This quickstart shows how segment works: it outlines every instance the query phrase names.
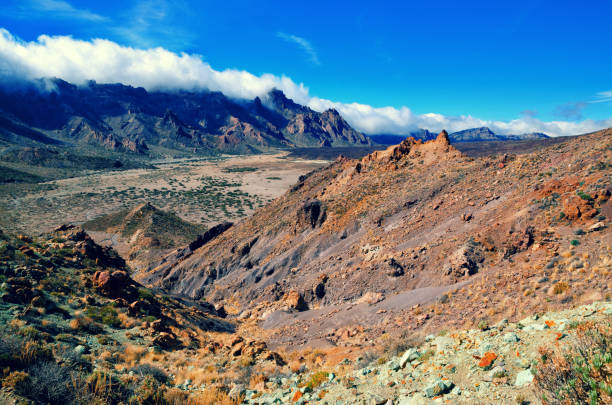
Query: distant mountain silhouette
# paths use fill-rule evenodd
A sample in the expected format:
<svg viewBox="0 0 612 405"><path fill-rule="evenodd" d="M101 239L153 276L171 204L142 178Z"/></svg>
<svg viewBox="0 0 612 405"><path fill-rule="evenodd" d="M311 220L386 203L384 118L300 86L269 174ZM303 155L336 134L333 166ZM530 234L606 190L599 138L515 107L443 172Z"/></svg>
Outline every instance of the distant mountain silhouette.
<svg viewBox="0 0 612 405"><path fill-rule="evenodd" d="M240 153L261 151L279 147L346 146L371 144L370 139L354 129L333 109L320 113L291 101L279 90L273 90L264 97L264 102L259 98L252 100L233 100L219 92L201 91L150 91L120 84L98 84L92 81L80 87L58 79L54 79L55 90L43 93L34 87L8 90L0 88L0 139L8 143L31 146L35 144L58 144L97 145L114 150L146 153L156 148L199 151L206 152L211 151Z"/></svg>
<svg viewBox="0 0 612 405"><path fill-rule="evenodd" d="M545 139L550 137L546 134L537 132L514 135L507 135L495 134L492 130L486 127L467 129L449 134L449 138L452 143L465 142L492 141L524 140ZM412 132L408 135L380 134L368 135L375 143L385 145L391 145L399 143L404 139L411 136L416 139L420 139L424 141L430 140L435 138L435 134L425 129Z"/></svg>

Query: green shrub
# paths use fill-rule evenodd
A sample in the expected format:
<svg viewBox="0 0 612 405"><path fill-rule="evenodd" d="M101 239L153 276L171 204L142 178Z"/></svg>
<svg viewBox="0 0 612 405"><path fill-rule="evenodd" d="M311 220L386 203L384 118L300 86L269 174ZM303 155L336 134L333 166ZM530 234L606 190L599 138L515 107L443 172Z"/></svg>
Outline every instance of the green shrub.
<svg viewBox="0 0 612 405"><path fill-rule="evenodd" d="M154 295L151 290L144 288L139 288L138 291L139 298L144 299L152 300L154 299Z"/></svg>
<svg viewBox="0 0 612 405"><path fill-rule="evenodd" d="M573 246L577 246L581 243L578 240L574 239L570 241L570 244Z"/></svg>
<svg viewBox="0 0 612 405"><path fill-rule="evenodd" d="M489 325L487 320L483 319L479 321L477 326L479 330L485 331L489 329Z"/></svg>
<svg viewBox="0 0 612 405"><path fill-rule="evenodd" d="M101 308L92 307L88 307L86 311L87 315L96 322L100 322L104 324L115 328L120 326L121 322L118 316L116 309L111 305L107 305Z"/></svg>
<svg viewBox="0 0 612 405"><path fill-rule="evenodd" d="M328 381L329 375L329 373L325 371L320 371L313 374L310 379L306 385L308 388L313 389L319 386L325 382Z"/></svg>
<svg viewBox="0 0 612 405"><path fill-rule="evenodd" d="M577 193L578 196L584 200L589 201L593 201L593 197L587 193L584 192L580 190L578 190Z"/></svg>
<svg viewBox="0 0 612 405"><path fill-rule="evenodd" d="M544 403L552 405L559 405L568 403L596 405L612 403L612 327L608 324L603 323L599 324L590 322L579 325L576 329L576 340L566 350L554 352L546 349L540 349L541 359L537 367L535 378L535 386L541 394Z"/></svg>

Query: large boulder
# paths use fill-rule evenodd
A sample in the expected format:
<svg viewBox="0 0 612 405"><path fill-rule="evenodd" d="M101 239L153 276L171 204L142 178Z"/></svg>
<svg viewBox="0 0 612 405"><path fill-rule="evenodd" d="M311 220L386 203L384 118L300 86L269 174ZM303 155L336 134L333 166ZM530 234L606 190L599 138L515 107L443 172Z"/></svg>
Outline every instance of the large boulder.
<svg viewBox="0 0 612 405"><path fill-rule="evenodd" d="M162 332L157 335L153 338L152 344L157 347L164 350L172 350L180 347L181 343L173 333L169 332Z"/></svg>
<svg viewBox="0 0 612 405"><path fill-rule="evenodd" d="M302 294L297 291L293 290L286 294L284 301L290 309L293 309L298 311L302 311L308 309L307 303L306 303Z"/></svg>
<svg viewBox="0 0 612 405"><path fill-rule="evenodd" d="M115 298L124 298L132 293L133 283L126 271L117 270L115 271L98 271L94 273L92 281L95 288L103 295Z"/></svg>

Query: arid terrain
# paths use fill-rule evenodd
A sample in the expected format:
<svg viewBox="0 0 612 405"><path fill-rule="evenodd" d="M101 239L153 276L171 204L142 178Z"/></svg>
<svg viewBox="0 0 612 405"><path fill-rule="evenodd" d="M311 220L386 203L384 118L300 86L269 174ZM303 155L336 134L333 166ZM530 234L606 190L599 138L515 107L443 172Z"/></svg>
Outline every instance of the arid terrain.
<svg viewBox="0 0 612 405"><path fill-rule="evenodd" d="M315 1L299 2L0 0L0 405L612 405L612 26L612 2L370 2Z"/></svg>
<svg viewBox="0 0 612 405"><path fill-rule="evenodd" d="M0 185L0 208L4 214L1 223L4 230L29 233L46 232L66 222L78 224L91 220L99 216L148 202L161 209L174 212L187 221L208 226L226 220L236 220L251 214L254 210L280 195L303 174L326 164L322 161L283 158L287 153L213 158L199 158L153 162L155 169L137 169L109 172L97 172L36 184L25 184L13 183Z"/></svg>
<svg viewBox="0 0 612 405"><path fill-rule="evenodd" d="M582 384L577 388L606 402L611 398L605 385L589 391L589 378L609 378L609 365L590 374L553 380L545 376L559 372L562 351L609 356L612 249L611 219L612 131L608 130L556 142L535 141L510 147L519 154L470 152L470 156L451 145L445 132L428 142L411 139L355 159L340 157L331 162L290 158L287 153L155 162L154 167L98 172L43 183L7 183L3 203L12 216L0 237L0 279L2 283L0 363L4 370L0 399L12 404L21 398L54 403L181 403L210 404L326 403L425 404L442 402L468 404L539 403L543 395L564 396L554 390L554 384Z"/></svg>

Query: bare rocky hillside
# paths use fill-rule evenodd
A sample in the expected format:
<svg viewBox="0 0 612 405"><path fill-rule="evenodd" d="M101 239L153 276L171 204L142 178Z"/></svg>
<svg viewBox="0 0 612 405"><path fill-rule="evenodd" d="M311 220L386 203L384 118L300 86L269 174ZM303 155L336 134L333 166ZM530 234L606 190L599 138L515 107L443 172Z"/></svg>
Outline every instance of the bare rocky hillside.
<svg viewBox="0 0 612 405"><path fill-rule="evenodd" d="M450 145L446 132L425 143L410 138L397 145L356 160L339 159L327 167L304 176L289 192L196 250L179 250L151 268L142 281L171 292L218 302L273 331L271 342L292 345L310 344L335 345L347 328L356 327L356 340L367 341L384 330L428 329L469 326L483 319L513 319L538 311L601 299L609 295L610 245L612 130L603 130L526 154L469 158Z"/></svg>

